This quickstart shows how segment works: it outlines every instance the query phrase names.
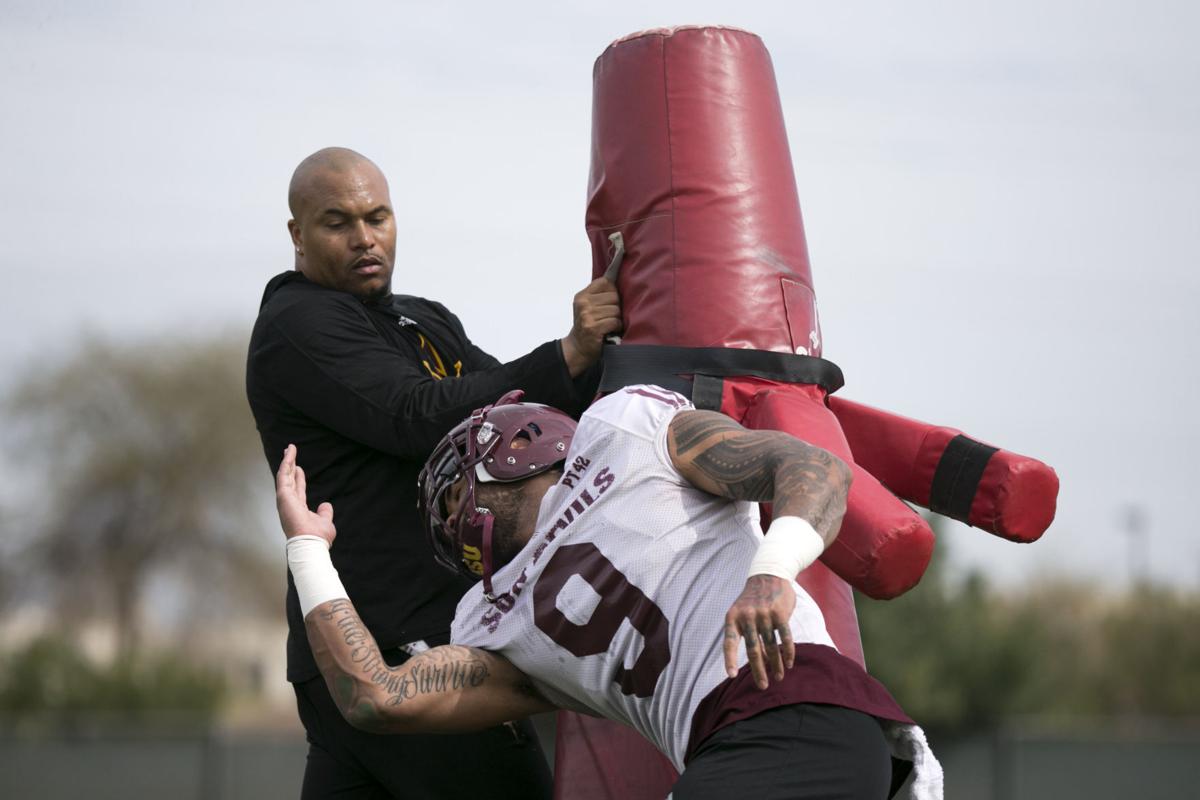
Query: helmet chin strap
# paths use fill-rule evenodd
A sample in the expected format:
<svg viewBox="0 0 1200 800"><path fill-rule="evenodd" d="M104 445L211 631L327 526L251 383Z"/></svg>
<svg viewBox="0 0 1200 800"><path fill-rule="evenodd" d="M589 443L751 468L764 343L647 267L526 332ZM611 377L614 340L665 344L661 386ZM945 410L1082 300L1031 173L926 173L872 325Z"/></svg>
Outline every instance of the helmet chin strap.
<svg viewBox="0 0 1200 800"><path fill-rule="evenodd" d="M493 563L492 550L494 515L489 512L484 515L482 535L482 545L481 549L483 572L483 585L485 597L490 603L495 601L492 583Z"/></svg>

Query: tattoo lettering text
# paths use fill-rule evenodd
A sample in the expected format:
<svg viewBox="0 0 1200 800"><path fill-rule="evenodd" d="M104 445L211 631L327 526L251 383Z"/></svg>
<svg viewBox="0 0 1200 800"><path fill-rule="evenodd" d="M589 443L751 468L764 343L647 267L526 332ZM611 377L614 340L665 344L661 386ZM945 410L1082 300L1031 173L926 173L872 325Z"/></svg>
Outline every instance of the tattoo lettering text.
<svg viewBox="0 0 1200 800"><path fill-rule="evenodd" d="M335 700L350 722L363 729L384 731L389 727L381 708L399 706L421 696L474 689L482 686L490 675L487 664L469 648L445 646L419 654L400 667L392 667L387 664L370 634L348 600L334 601L316 611L309 619L310 637L319 666L330 682ZM342 649L326 645L326 641L343 643Z"/></svg>

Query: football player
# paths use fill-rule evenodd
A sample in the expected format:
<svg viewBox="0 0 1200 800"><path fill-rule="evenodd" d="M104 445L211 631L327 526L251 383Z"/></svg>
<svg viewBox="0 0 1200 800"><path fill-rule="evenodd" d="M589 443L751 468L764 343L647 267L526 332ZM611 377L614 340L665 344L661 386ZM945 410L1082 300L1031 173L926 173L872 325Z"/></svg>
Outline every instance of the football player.
<svg viewBox="0 0 1200 800"><path fill-rule="evenodd" d="M941 771L918 729L881 684L834 648L818 606L793 580L837 536L852 475L844 463L828 452L780 432L746 430L723 415L694 409L681 395L653 386L633 386L598 400L578 423L547 406L521 402L513 392L459 424L435 449L420 477L421 514L439 562L478 581L458 603L450 645L433 648L394 668L385 663L333 570L328 551L337 534L328 502L310 512L295 448L289 445L277 477L277 501L292 570L317 662L343 715L355 726L374 732L470 731L557 707L627 723L656 745L682 773L671 794L677 800L736 796L884 798L894 789L891 755L913 762L903 793L913 797L941 797ZM756 503L771 503L774 518L765 536L758 527Z"/></svg>

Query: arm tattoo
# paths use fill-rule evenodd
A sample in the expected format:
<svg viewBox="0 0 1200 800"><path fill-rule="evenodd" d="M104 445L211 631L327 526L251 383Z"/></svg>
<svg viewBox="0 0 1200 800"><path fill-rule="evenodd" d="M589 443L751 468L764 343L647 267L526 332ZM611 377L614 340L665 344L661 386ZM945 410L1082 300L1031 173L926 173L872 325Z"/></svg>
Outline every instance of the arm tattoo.
<svg viewBox="0 0 1200 800"><path fill-rule="evenodd" d="M689 411L677 415L669 428L669 446L673 460L680 472L700 488L731 499L774 503L774 515L796 515L808 520L828 542L840 527L851 478L849 468L833 454L781 432L747 430L723 415L711 412Z"/></svg>
<svg viewBox="0 0 1200 800"><path fill-rule="evenodd" d="M398 706L426 695L461 691L481 687L490 675L488 666L478 653L470 648L455 646L443 646L417 655L400 667L390 667L383 658L376 643L348 600L340 599L318 608L309 618L307 624L314 655L341 711L354 726L383 733L390 728L384 708Z"/></svg>

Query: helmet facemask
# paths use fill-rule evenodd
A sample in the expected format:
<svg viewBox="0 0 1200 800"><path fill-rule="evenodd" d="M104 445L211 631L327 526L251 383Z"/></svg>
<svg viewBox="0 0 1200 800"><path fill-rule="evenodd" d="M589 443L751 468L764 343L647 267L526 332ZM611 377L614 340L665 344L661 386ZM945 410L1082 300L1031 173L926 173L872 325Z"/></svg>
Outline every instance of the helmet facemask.
<svg viewBox="0 0 1200 800"><path fill-rule="evenodd" d="M448 433L435 449L422 470L419 481L419 506L423 523L438 563L464 576L483 580L486 596L492 598L493 546L495 518L493 511L479 504L476 490L478 482L514 483L552 469L563 461L576 423L561 412L546 406L519 402L522 392L507 393L494 404L478 410ZM457 514L451 515L446 504L451 491L460 481L464 481Z"/></svg>

